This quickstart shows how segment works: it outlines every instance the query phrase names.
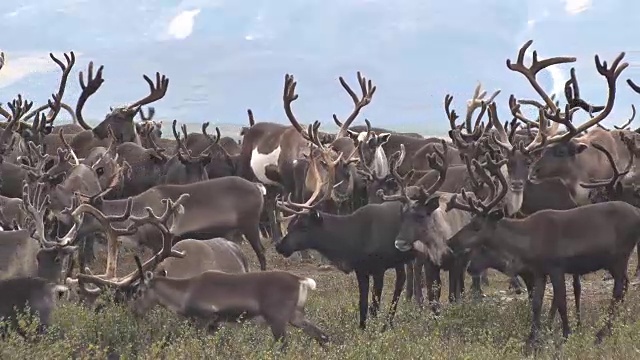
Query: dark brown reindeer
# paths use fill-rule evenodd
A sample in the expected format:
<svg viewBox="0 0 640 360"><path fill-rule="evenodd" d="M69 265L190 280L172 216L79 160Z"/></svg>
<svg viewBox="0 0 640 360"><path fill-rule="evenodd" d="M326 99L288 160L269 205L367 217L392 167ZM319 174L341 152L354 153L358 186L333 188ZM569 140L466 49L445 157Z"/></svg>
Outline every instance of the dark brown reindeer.
<svg viewBox="0 0 640 360"><path fill-rule="evenodd" d="M622 300L627 282L626 274L629 257L638 240L640 227L640 210L626 203L618 201L587 205L567 210L541 210L523 219L506 218L502 209L493 208L507 192L507 182L502 173L498 172L494 176L498 177L500 184L499 191L494 191L483 201L479 201L471 194L463 191L449 202L449 209L457 208L475 214L474 219L449 241L449 246L456 252L478 246L486 246L505 255L531 270L534 276L533 315L531 333L529 339L531 345L536 341L540 324L541 309L547 275L550 279L554 290L554 302L560 313L565 338L570 334L566 305L565 274L582 275L602 269L608 270L614 276L614 290L607 325L597 333L597 341L601 340L611 329L615 305Z"/></svg>

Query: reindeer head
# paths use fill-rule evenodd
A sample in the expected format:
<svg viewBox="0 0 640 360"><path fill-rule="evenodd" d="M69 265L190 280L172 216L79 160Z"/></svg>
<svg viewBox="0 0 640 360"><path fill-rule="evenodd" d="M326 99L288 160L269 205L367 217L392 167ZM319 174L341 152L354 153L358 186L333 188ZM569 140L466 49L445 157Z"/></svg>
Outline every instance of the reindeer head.
<svg viewBox="0 0 640 360"><path fill-rule="evenodd" d="M612 169L613 174L610 179L579 184L584 188L590 190L589 197L593 203L612 201L617 200L626 202L640 208L640 189L637 185L637 176L635 171L631 171L634 166L634 161L640 152L639 152L635 142L635 136L629 138L624 132L619 133L622 141L626 144L630 156L628 163L623 171L619 170L611 153L601 145L597 143L591 143L593 147L605 155Z"/></svg>
<svg viewBox="0 0 640 360"><path fill-rule="evenodd" d="M505 212L502 208L493 209L500 203L507 192L508 188L508 184L501 167L507 162L506 158L500 161L495 161L487 155L483 164L481 164L474 159L473 165L478 176L489 188L488 194L483 201L478 200L473 193L469 193L463 188L460 193L452 196L447 205L447 211L455 209L466 211L474 215L473 219L450 239L448 243L452 250L457 251L481 245L491 237L498 221L505 217ZM493 178L497 178L500 184L495 184ZM458 199L462 197L462 202Z"/></svg>
<svg viewBox="0 0 640 360"><path fill-rule="evenodd" d="M162 99L165 95L168 88L169 80L166 76L156 73L155 84L147 75L143 75L145 82L149 85L150 93L145 97L129 105L114 108L107 114L102 122L93 128L86 123L82 115L82 109L88 98L97 91L104 81L102 77L103 66L100 66L94 77L93 70L93 62L89 62L86 86L82 72L79 73L80 84L82 91L76 106L76 116L80 125L85 129L92 130L95 136L101 139L105 139L110 136L110 130L114 132L116 138L119 143L128 142L134 142L139 143L139 139L134 122L134 117L140 110L142 106Z"/></svg>
<svg viewBox="0 0 640 360"><path fill-rule="evenodd" d="M285 202L278 201L276 206L287 213L293 214L282 220L289 220L287 228L287 233L283 239L276 245L276 251L285 257L289 257L296 251L308 248L313 242L321 239L323 223L323 213L317 210L318 205L330 197L330 192L324 190L324 194L318 201L318 198L323 189L323 185L322 179L319 175L317 160L312 157L310 163L310 171L315 182L313 193L305 203L301 204L292 202L290 198ZM327 184L331 184L330 177Z"/></svg>
<svg viewBox="0 0 640 360"><path fill-rule="evenodd" d="M580 98L578 83L575 74L575 69L571 69L571 78L565 83L565 94L567 103L563 111L555 100L543 90L536 78L537 73L544 69L554 65L575 62L575 57L557 57L540 60L534 50L531 65L527 66L524 63L525 53L534 41L530 40L521 47L516 61L507 60L507 66L510 70L520 73L526 78L543 101L527 100L516 101L514 96L509 100L513 116L528 124L532 124L539 128L537 138L523 149L529 152L541 151L540 156L530 167L528 178L533 182L537 182L556 177L572 184L577 184L581 171L580 164L585 156L593 155L593 151L588 151L589 147L579 136L592 127L597 125L609 115L614 105L617 79L628 64L622 62L625 53L622 53L608 65L606 61L602 63L596 54L595 63L597 71L606 79L608 88L608 99L604 107L590 105ZM528 119L519 111L519 104L532 105L538 109L539 116L537 123ZM573 123L574 113L582 108L589 113L589 119L577 127ZM558 133L558 125L562 125L567 129L567 133ZM547 130L548 120L554 125ZM600 112L594 116L593 112Z"/></svg>
<svg viewBox="0 0 640 360"><path fill-rule="evenodd" d="M116 288L117 300L121 301L133 298L137 300L131 306L135 314L140 315L144 312L149 301L153 301L153 293L149 291L152 287L151 271L167 257L175 257L182 258L186 254L172 249L174 238L170 222L175 222L178 215L184 213L183 203L187 200L190 194L182 194L175 202L170 199L163 199L162 202L165 206L165 212L160 216L156 216L150 207L145 208L146 215L141 217L130 216L131 205L128 205L128 209L123 216L113 217L107 217L98 210L85 203L74 211L75 215L87 212L99 217L110 237L114 237L121 233L134 233L141 225L150 224L156 227L161 232L163 239L163 245L161 250L151 258L142 264L137 256L135 258L138 269L122 278L117 278L113 275L98 276L87 274L88 270L81 267L81 272L78 276L77 282L80 286L80 291L93 298L106 287ZM125 220L129 220L129 227L117 230L112 227L111 222ZM90 282L98 287L91 289L87 287Z"/></svg>
<svg viewBox="0 0 640 360"><path fill-rule="evenodd" d="M27 214L30 221L27 227L31 233L31 237L39 242L41 247L36 256L38 267L38 276L49 280L54 283L61 283L68 262L72 256L77 251L77 247L72 242L60 241L51 241L47 239L47 230L45 226L46 213L49 205L49 196L44 194L44 183L37 183L32 191L25 180L23 187L23 200L22 204L23 212Z"/></svg>
<svg viewBox="0 0 640 360"><path fill-rule="evenodd" d="M421 249L428 254L435 263L439 263L445 250L439 241L433 241L432 236L439 233L439 222L443 221L440 214L444 211L440 210L441 195L436 192L444 183L448 166L447 156L448 146L444 140L440 142L444 151L436 150L435 154L428 155L428 162L431 168L438 172L439 176L438 180L427 189L419 186L407 186L407 181L411 176L411 172L403 177L399 175L397 170L404 157L404 145L402 145L397 161L394 156L391 172L400 190L399 194L389 196L384 194L382 189L378 190L379 196L385 201L398 201L402 203L400 231L396 240L396 247L402 251L408 251L413 247L423 244L434 245L431 250Z"/></svg>

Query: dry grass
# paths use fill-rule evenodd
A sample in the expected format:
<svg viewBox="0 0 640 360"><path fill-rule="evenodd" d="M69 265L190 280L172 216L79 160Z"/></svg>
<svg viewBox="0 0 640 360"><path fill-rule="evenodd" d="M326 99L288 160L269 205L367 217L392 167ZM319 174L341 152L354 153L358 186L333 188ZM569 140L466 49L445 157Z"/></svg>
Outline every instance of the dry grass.
<svg viewBox="0 0 640 360"><path fill-rule="evenodd" d="M71 358L102 359L117 353L123 358L160 359L195 359L212 358L245 359L285 358L294 359L413 359L421 358L440 359L518 359L524 357L523 344L529 330L530 309L525 295L513 296L506 294L506 277L495 273L490 276L491 286L485 289L487 296L481 303L467 300L455 305L445 305L442 314L435 319L428 310L421 311L414 304L401 301L394 329L381 333L383 316L369 322L367 331L361 332L357 326L357 296L355 276L332 271L320 272L315 265L295 262L284 259L269 249L269 268L278 268L313 277L318 282L318 289L311 294L307 309L308 317L331 335L332 343L324 350L297 329L289 328L290 342L287 353L278 352L268 329L250 324L229 326L212 336L200 332L164 309L156 308L144 321L136 321L124 306L110 305L98 314L71 303L62 304L54 315L54 327L46 337L29 343L14 334L0 344L0 358L15 359L67 359ZM637 321L640 304L636 288L631 286L612 335L601 347L593 344L595 333L604 320L604 313L610 297L612 283L601 281L602 273L589 275L583 284L583 327L575 328L574 306L570 306L574 333L565 344L561 341L558 319L553 331L545 333L540 358L598 359L605 358L637 358L639 353L640 325ZM394 274L391 270L387 276L383 307L387 310ZM251 260L256 258L246 245L242 247ZM567 293L572 293L569 280ZM258 268L254 260L253 269Z"/></svg>

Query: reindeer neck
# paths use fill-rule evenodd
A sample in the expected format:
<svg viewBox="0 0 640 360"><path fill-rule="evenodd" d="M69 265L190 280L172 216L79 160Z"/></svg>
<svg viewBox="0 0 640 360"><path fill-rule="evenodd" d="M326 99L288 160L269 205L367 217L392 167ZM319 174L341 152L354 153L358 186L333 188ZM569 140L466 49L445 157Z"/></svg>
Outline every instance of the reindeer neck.
<svg viewBox="0 0 640 360"><path fill-rule="evenodd" d="M315 232L311 240L310 248L315 250L321 253L328 258L332 260L343 259L353 250L349 247L356 244L353 240L350 229L355 226L349 224L352 220L352 215L336 215L322 212L323 224L320 231Z"/></svg>
<svg viewBox="0 0 640 360"><path fill-rule="evenodd" d="M516 256L521 259L523 255L533 255L533 242L536 240L530 235L532 231L526 224L527 219L514 219L506 218L499 221L496 225L495 231L487 237L487 242L494 248Z"/></svg>
<svg viewBox="0 0 640 360"><path fill-rule="evenodd" d="M158 301L161 305L177 313L184 313L186 302L188 295L188 290L190 283L190 279L179 279L163 277L155 277L153 281L152 287Z"/></svg>

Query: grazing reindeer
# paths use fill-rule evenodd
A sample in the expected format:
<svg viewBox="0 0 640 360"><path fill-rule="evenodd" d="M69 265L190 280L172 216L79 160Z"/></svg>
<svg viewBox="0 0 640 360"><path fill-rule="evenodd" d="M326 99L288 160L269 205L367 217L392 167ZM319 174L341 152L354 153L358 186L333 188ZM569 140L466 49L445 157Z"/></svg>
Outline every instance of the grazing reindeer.
<svg viewBox="0 0 640 360"><path fill-rule="evenodd" d="M3 295L0 299L0 317L4 319L10 323L10 327L17 331L21 336L27 336L19 325L18 316L26 311L28 306L31 313L36 315L39 321L37 330L38 334L42 334L50 324L50 319L58 298L69 290L66 286L53 284L46 279L35 277L19 277L0 280L0 291ZM4 337L6 335L8 328L4 327L1 332Z"/></svg>
<svg viewBox="0 0 640 360"><path fill-rule="evenodd" d="M61 283L63 270L68 258L78 249L69 243L50 241L45 238L44 215L49 203L48 197L43 195L43 184L38 184L32 192L25 183L22 200L14 199L19 202L18 206L25 216L24 220L6 218L3 210L3 231L0 231L0 265L0 278L27 277L39 277L53 283ZM20 229L20 222L28 223L24 229Z"/></svg>
<svg viewBox="0 0 640 360"><path fill-rule="evenodd" d="M546 278L550 278L554 291L554 303L557 307L562 320L563 336L567 338L570 332L566 306L565 274L582 275L602 269L608 270L614 278L614 290L607 323L597 334L597 341L601 341L611 330L615 307L623 298L628 281L626 275L629 256L638 242L640 231L640 210L626 203L618 201L588 205L568 210L541 210L523 219L505 218L503 209L492 209L507 192L507 181L502 173L494 172L500 183L500 191L493 189L484 201L476 200L471 193L461 192L462 202L458 200L458 194L451 199L448 205L449 210L455 208L476 214L472 221L449 240L449 247L456 252L478 246L486 246L521 264L532 272L534 277L534 290L532 306L533 317L529 344L533 345L537 339Z"/></svg>
<svg viewBox="0 0 640 360"><path fill-rule="evenodd" d="M203 240L218 236L225 236L236 230L246 237L257 256L262 270L266 269L266 261L259 235L259 221L263 206L264 187L239 177L231 176L182 185L159 185L128 199L119 199L109 200L103 199L103 195L110 191L111 187L88 199L88 203L100 211L89 217L83 217L77 231L78 236L83 236L106 228L98 224L95 220L114 215L125 213L129 203L132 203L131 214L138 214L148 206L157 209L163 199L176 199L184 193L191 195L185 202L185 216L180 217L174 225L176 241L190 238ZM142 226L133 234L109 236L109 242L115 244L117 240L129 245L144 246L156 251L160 248L159 238L156 227L151 226ZM126 218L112 223L117 226L118 222L127 222ZM71 226L71 219L67 218L67 225ZM112 251L117 253L117 247Z"/></svg>

